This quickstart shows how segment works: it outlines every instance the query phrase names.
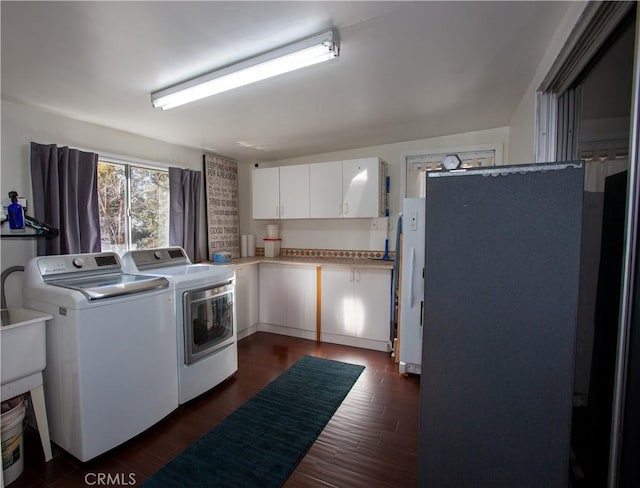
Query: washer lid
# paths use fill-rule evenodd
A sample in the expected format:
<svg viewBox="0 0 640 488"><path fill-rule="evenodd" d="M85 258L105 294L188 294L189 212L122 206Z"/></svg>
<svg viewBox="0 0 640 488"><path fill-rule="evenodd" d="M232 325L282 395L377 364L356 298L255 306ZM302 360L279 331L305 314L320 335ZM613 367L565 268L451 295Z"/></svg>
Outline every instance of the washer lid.
<svg viewBox="0 0 640 488"><path fill-rule="evenodd" d="M138 275L121 273L79 278L71 278L49 281L48 284L78 291L84 295L91 301L138 293L165 288L169 287L170 283L166 278L157 276Z"/></svg>

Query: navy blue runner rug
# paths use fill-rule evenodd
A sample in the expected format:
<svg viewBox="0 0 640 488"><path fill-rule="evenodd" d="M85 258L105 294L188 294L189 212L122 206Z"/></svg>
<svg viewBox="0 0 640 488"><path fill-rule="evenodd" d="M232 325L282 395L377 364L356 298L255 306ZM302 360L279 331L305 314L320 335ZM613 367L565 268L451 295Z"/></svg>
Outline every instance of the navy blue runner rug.
<svg viewBox="0 0 640 488"><path fill-rule="evenodd" d="M364 369L362 366L308 356L304 356L215 427L144 482L143 488L168 488L277 487L282 486L336 411Z"/></svg>

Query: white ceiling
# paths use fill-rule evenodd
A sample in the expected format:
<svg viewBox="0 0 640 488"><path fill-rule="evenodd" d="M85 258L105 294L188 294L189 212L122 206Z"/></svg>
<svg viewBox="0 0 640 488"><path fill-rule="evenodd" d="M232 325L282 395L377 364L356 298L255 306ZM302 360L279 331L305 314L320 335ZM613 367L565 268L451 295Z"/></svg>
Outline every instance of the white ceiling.
<svg viewBox="0 0 640 488"><path fill-rule="evenodd" d="M267 161L490 128L506 126L534 74L546 48L568 5L564 2L236 2L1 2L2 99L24 103L78 119L169 142L210 151L240 160ZM151 108L150 93L181 81L334 27L341 38L341 55L335 60L270 79L167 111Z"/></svg>

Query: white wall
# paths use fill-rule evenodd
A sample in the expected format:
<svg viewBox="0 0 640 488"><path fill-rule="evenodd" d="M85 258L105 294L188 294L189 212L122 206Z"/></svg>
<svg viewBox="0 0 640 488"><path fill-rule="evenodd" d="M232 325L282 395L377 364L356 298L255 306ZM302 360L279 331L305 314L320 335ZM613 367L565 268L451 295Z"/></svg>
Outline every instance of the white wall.
<svg viewBox="0 0 640 488"><path fill-rule="evenodd" d="M510 121L510 136L509 140L510 154L510 163L515 164L531 163L535 161L535 145L536 93L564 45L586 6L587 2L572 2L569 7L559 27L551 40L543 58L539 65L535 75L528 87Z"/></svg>
<svg viewBox="0 0 640 488"><path fill-rule="evenodd" d="M378 156L388 164L388 174L391 180L390 213L393 227L388 234L391 251L395 249L396 223L402 200L401 189L402 168L406 155L427 152L451 151L453 149L463 150L473 147L491 145L499 146L502 150L503 162L509 161L509 127L457 134L447 136L361 148L357 149L312 155L302 158L289 159L259 164L264 167L294 164L324 162ZM283 247L292 248L365 250L383 250L387 231L370 231L371 219L339 219L327 220L314 219L310 220L279 220ZM241 234L252 233L256 235L256 245L261 247L265 232L265 224L273 222L251 219L251 170L254 164L244 164L239 174L240 212Z"/></svg>
<svg viewBox="0 0 640 488"><path fill-rule="evenodd" d="M202 151L174 145L112 129L71 119L36 109L25 105L9 102L3 100L1 110L1 132L0 197L4 205L8 204L8 192L14 190L32 202L32 193L30 175L30 142L62 145L141 160L153 161L166 166L174 166L202 170ZM20 265L24 266L28 260L36 255L35 239L0 239L0 266L3 270L11 266ZM13 273L6 282L7 294L7 303L11 306L21 306L22 273ZM206 235L202 240L201 247L206 257ZM202 225L204 229L204 205L203 207Z"/></svg>
<svg viewBox="0 0 640 488"><path fill-rule="evenodd" d="M32 200L29 167L29 142L51 143L172 165L196 169L202 169L202 151L174 145L71 119L12 102L2 101L0 185L0 199L7 204L7 191L14 190ZM585 2L572 2L557 32L553 37L536 73L511 119L510 126L487 130L315 155L265 164L269 166L378 156L388 163L391 180L391 214L394 227L389 233L392 251L395 241L395 222L401 203L400 187L401 170L406 155L424 151L436 151L487 145L502 145L504 163L525 163L534 161L535 119L535 100L536 92L586 6ZM284 247L383 250L386 232L370 230L370 219L342 220L280 221ZM238 167L240 203L240 228L242 234L255 233L259 246L264 235L265 221L252 221L251 216L251 172L254 162L241 161ZM1 269L14 265L24 265L35 253L35 241L20 239L0 239ZM20 305L21 276L13 274L7 282L9 304L15 306ZM206 254L206 241L203 237L202 250ZM204 215L201 224L204 230Z"/></svg>

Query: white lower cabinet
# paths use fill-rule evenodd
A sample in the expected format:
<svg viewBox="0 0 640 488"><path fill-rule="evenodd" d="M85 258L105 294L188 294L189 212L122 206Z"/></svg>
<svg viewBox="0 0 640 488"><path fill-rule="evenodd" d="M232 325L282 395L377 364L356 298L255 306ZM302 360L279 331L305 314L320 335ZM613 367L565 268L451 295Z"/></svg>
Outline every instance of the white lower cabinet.
<svg viewBox="0 0 640 488"><path fill-rule="evenodd" d="M321 341L330 342L378 350L387 351L390 339L390 292L391 272L387 269L352 269L340 267L323 267L321 278Z"/></svg>
<svg viewBox="0 0 640 488"><path fill-rule="evenodd" d="M317 274L315 266L289 265L266 263L260 263L260 270L259 291L260 295L259 306L259 330L277 333L310 339L316 339L317 319Z"/></svg>
<svg viewBox="0 0 640 488"><path fill-rule="evenodd" d="M236 298L235 296L237 333L238 340L243 338L256 332L259 319L259 287L258 264L243 266L236 269Z"/></svg>

